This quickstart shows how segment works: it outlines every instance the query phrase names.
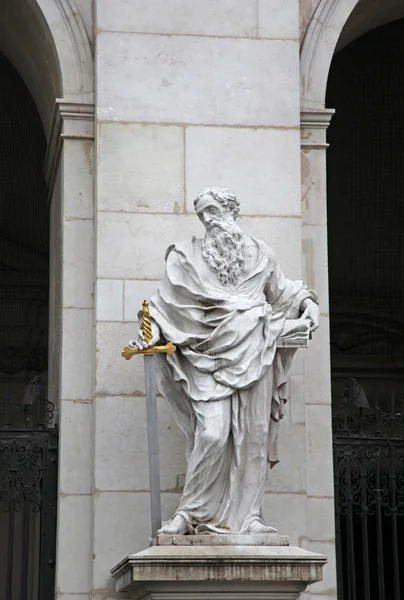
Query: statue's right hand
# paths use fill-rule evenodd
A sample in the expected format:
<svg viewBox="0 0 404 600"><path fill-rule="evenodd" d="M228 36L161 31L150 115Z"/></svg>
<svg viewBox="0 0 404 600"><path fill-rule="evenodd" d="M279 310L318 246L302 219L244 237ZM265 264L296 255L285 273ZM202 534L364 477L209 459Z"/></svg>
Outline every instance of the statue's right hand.
<svg viewBox="0 0 404 600"><path fill-rule="evenodd" d="M143 330L139 329L136 339L129 341L128 345L132 348L136 347L140 350L156 345L159 341L161 337L161 332L156 322L152 318L151 322L152 328L152 338L150 342L146 343L144 336Z"/></svg>
<svg viewBox="0 0 404 600"><path fill-rule="evenodd" d="M128 345L131 349L136 347L140 350L141 350L148 347L148 344L145 342L144 337L143 330L139 329L136 339L132 340L129 340Z"/></svg>

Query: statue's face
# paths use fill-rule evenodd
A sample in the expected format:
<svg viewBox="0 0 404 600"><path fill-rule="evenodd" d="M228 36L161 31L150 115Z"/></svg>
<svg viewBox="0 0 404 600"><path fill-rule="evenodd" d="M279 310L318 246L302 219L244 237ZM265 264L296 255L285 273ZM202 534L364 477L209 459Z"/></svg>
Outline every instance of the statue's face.
<svg viewBox="0 0 404 600"><path fill-rule="evenodd" d="M208 193L200 198L200 208L197 209L197 215L207 230L211 229L219 223L235 221L230 211L219 202L211 197Z"/></svg>

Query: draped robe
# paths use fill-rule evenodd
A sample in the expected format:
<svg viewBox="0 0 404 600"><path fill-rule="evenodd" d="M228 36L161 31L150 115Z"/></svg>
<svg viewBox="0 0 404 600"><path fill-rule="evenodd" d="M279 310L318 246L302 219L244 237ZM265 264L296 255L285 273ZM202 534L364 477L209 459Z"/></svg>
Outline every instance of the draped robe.
<svg viewBox="0 0 404 600"><path fill-rule="evenodd" d="M246 263L236 286L224 285L202 257L201 239L172 245L167 251L165 275L157 293L150 300L150 314L159 326L164 338L178 346L173 356L159 356L159 389L168 401L174 416L188 441L188 467L182 499L176 514L182 515L187 522L190 533L206 531L231 531L245 533L253 520L262 520L261 510L265 484L267 459L272 466L278 462L276 441L286 395L286 377L295 349L276 349L276 342L282 331L286 319L298 319L302 302L308 298L317 299L302 281L291 281L284 276L270 248L262 242L246 236L254 251L254 260Z"/></svg>

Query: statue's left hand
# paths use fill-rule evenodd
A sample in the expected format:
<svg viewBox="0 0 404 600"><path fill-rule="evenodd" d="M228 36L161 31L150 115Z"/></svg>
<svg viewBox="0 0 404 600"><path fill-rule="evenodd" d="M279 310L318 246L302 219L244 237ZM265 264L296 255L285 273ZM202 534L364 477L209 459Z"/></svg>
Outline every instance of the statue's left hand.
<svg viewBox="0 0 404 600"><path fill-rule="evenodd" d="M310 331L312 332L316 330L319 326L319 322L320 310L318 305L310 299L307 299L304 304L304 311L300 318L309 320L311 324Z"/></svg>

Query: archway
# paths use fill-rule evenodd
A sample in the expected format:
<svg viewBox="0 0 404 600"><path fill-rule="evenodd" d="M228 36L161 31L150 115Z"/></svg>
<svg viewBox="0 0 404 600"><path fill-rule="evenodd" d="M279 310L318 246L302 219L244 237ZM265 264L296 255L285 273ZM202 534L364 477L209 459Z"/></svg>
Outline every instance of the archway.
<svg viewBox="0 0 404 600"><path fill-rule="evenodd" d="M53 591L54 569L40 558L44 545L55 546L56 523L47 522L44 514L45 494L48 512L56 512L56 492L55 465L50 461L55 452L55 432L48 429L51 416L46 398L48 345L49 245L49 209L47 201L48 193L43 174L43 166L46 150L46 142L40 118L31 96L22 79L4 54L0 54L0 201L0 461L0 597L28 599L50 598Z"/></svg>
<svg viewBox="0 0 404 600"><path fill-rule="evenodd" d="M314 356L315 360L305 365L306 387L308 381L315 381L316 385L309 385L310 402L322 403L331 409L331 377L327 376L330 363L330 343L328 331L329 317L327 214L327 165L326 154L328 146L326 132L335 111L331 104L326 104L326 92L330 66L333 56L365 33L404 16L404 9L401 0L390 0L383 2L376 0L319 0L303 37L301 48L301 83L302 173L303 244L305 278L319 292L323 316L323 337ZM323 421L323 434L327 441L321 450L323 455L332 453L333 442L331 420L327 422ZM338 484L334 487L336 507L340 501ZM328 551L329 559L333 565L333 552ZM349 87L343 82L343 89L349 94ZM341 552L337 557L337 564L341 565ZM343 594L340 580L339 585L339 595ZM360 549L356 556L364 556ZM317 377L319 371L323 376ZM335 445L335 432L334 428L334 449ZM352 546L352 538L348 541ZM322 593L318 587L317 593Z"/></svg>
<svg viewBox="0 0 404 600"><path fill-rule="evenodd" d="M404 560L404 289L404 103L404 18L374 29L347 45L333 57L328 80L327 104L337 110L328 131L327 184L331 350L331 372L333 392L337 548L340 592L341 598L362 598L366 600L400 599L404 589L404 579L401 566Z"/></svg>
<svg viewBox="0 0 404 600"><path fill-rule="evenodd" d="M89 351L87 362L76 358L77 332L70 325L84 304L73 295L84 283L90 298L92 282L92 259L83 267L68 271L71 259L72 237L78 237L74 219L93 218L91 161L93 133L93 62L89 40L74 0L3 0L0 4L0 91L2 146L0 197L1 226L0 231L0 294L3 312L0 317L0 393L9 395L0 408L0 508L9 508L0 525L0 596L6 600L47 600L55 597L55 585L61 593L66 590L60 579L80 567L91 571L91 557L89 552L87 568L82 555L75 563L75 551L63 531L58 531L58 548L55 547L56 525L60 530L60 520L56 523L56 501L60 515L65 509L64 496L72 491L66 485L66 471L72 467L62 460L59 470L59 490L56 482L57 452L57 423L63 432L60 443L65 449L78 422L77 411L71 410L67 419L61 408L64 398L91 398L92 389L74 391L69 370L92 369L93 354ZM84 307L89 315L79 334L92 339L92 305L89 300ZM78 519L80 510L74 507L69 514L73 522ZM83 256L82 240L78 239L73 249ZM64 570L55 567L56 554ZM47 399L55 405L53 416ZM64 552L70 557L67 568ZM66 221L74 224L66 231Z"/></svg>

